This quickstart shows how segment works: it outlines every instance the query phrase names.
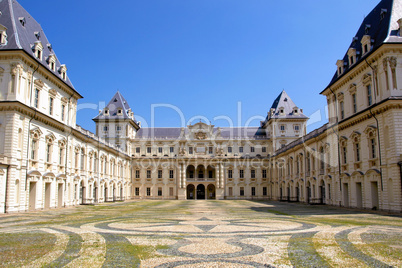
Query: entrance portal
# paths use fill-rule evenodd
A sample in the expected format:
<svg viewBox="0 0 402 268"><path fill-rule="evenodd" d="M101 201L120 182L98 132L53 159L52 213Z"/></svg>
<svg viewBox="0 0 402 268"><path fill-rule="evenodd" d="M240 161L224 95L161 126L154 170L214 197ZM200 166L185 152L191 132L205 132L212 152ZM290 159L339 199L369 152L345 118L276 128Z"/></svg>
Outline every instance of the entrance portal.
<svg viewBox="0 0 402 268"><path fill-rule="evenodd" d="M197 199L205 199L205 186L201 184L197 186Z"/></svg>
<svg viewBox="0 0 402 268"><path fill-rule="evenodd" d="M187 199L195 199L195 188L193 184L189 184L187 187Z"/></svg>

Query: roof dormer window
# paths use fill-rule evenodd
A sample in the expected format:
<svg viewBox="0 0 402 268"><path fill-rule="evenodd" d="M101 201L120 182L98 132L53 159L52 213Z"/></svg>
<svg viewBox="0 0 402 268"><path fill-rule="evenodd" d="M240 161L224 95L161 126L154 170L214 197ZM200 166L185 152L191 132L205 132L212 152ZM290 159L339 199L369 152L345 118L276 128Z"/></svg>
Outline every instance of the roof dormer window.
<svg viewBox="0 0 402 268"><path fill-rule="evenodd" d="M280 115L284 115L284 107L280 107L279 109L279 113Z"/></svg>
<svg viewBox="0 0 402 268"><path fill-rule="evenodd" d="M34 47L34 53L37 59L42 60L42 56L43 46L41 42L40 41L36 41Z"/></svg>
<svg viewBox="0 0 402 268"><path fill-rule="evenodd" d="M366 24L365 27L365 34L369 34L368 33L371 28L371 25L370 24Z"/></svg>
<svg viewBox="0 0 402 268"><path fill-rule="evenodd" d="M18 19L23 27L25 26L26 22L26 21L25 17L19 17Z"/></svg>
<svg viewBox="0 0 402 268"><path fill-rule="evenodd" d="M51 54L48 59L49 67L52 71L55 71L56 62L56 58L54 54Z"/></svg>
<svg viewBox="0 0 402 268"><path fill-rule="evenodd" d="M336 63L336 64L338 68L337 69L337 73L339 77L343 72L344 70L344 61L342 60L338 60Z"/></svg>
<svg viewBox="0 0 402 268"><path fill-rule="evenodd" d="M356 49L352 48L351 47L348 51L349 65L351 66L356 63Z"/></svg>
<svg viewBox="0 0 402 268"><path fill-rule="evenodd" d="M120 107L117 111L117 113L118 115L122 115L123 113L121 108Z"/></svg>
<svg viewBox="0 0 402 268"><path fill-rule="evenodd" d="M365 54L371 50L371 46L372 42L371 37L370 35L364 35L361 41L362 47L363 55Z"/></svg>
<svg viewBox="0 0 402 268"><path fill-rule="evenodd" d="M293 113L294 115L298 115L299 110L298 107L294 107L293 109Z"/></svg>
<svg viewBox="0 0 402 268"><path fill-rule="evenodd" d="M34 32L34 34L38 41L40 38L40 32Z"/></svg>
<svg viewBox="0 0 402 268"><path fill-rule="evenodd" d="M381 20L385 18L385 16L387 13L387 9L381 9L380 18Z"/></svg>
<svg viewBox="0 0 402 268"><path fill-rule="evenodd" d="M0 45L3 45L7 43L7 33L6 35L7 28L5 26L1 25L0 26Z"/></svg>
<svg viewBox="0 0 402 268"><path fill-rule="evenodd" d="M104 115L107 115L105 116L109 115L109 110L107 109L104 110Z"/></svg>
<svg viewBox="0 0 402 268"><path fill-rule="evenodd" d="M66 71L67 73L67 68L64 64L60 66L60 74L63 80L66 80L67 78Z"/></svg>

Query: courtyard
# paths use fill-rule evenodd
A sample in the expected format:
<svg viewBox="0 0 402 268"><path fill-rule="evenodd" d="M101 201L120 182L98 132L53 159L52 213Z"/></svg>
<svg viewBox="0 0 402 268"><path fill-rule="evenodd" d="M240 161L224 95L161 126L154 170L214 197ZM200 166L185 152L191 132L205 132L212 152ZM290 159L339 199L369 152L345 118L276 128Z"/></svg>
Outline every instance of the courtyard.
<svg viewBox="0 0 402 268"><path fill-rule="evenodd" d="M69 208L4 215L0 216L0 267L7 267L391 267L402 267L402 215L395 215L323 206L310 206L292 203L272 202L263 202L240 200L210 201L205 200L189 201L154 201L148 200L111 203L92 206L80 206Z"/></svg>

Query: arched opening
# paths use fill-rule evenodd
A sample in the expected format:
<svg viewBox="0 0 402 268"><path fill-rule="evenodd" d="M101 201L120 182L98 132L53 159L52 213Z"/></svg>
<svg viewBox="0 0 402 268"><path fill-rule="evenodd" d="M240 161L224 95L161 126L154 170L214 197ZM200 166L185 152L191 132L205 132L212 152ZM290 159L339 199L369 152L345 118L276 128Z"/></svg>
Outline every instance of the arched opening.
<svg viewBox="0 0 402 268"><path fill-rule="evenodd" d="M214 167L210 165L207 168L207 173L206 175L209 180L215 179L216 177L216 172L215 167Z"/></svg>
<svg viewBox="0 0 402 268"><path fill-rule="evenodd" d="M201 184L200 183L197 187L197 199L205 199L205 186Z"/></svg>
<svg viewBox="0 0 402 268"><path fill-rule="evenodd" d="M321 180L321 183L319 187L320 193L320 202L321 204L325 204L326 197L325 188L325 184L324 180Z"/></svg>
<svg viewBox="0 0 402 268"><path fill-rule="evenodd" d="M194 179L195 177L195 167L193 165L189 165L186 170L186 178L189 179Z"/></svg>
<svg viewBox="0 0 402 268"><path fill-rule="evenodd" d="M195 186L193 184L189 184L187 187L187 199L195 199Z"/></svg>
<svg viewBox="0 0 402 268"><path fill-rule="evenodd" d="M85 193L86 195L85 190L86 189L85 186L83 179L80 184L79 202L80 204L84 204L86 199Z"/></svg>
<svg viewBox="0 0 402 268"><path fill-rule="evenodd" d="M200 166L197 166L196 172L197 178L203 180L205 177L205 167L202 165L198 165Z"/></svg>
<svg viewBox="0 0 402 268"><path fill-rule="evenodd" d="M60 208L62 207L63 203L63 183L58 183L57 186L58 184L57 188L58 186L58 192L57 207Z"/></svg>
<svg viewBox="0 0 402 268"><path fill-rule="evenodd" d="M215 186L213 184L209 184L207 187L207 199L215 199Z"/></svg>
<svg viewBox="0 0 402 268"><path fill-rule="evenodd" d="M19 179L16 179L15 184L15 203L18 205L20 201L20 186Z"/></svg>
<svg viewBox="0 0 402 268"><path fill-rule="evenodd" d="M104 202L107 202L108 200L108 188L106 184L105 183L104 190Z"/></svg>
<svg viewBox="0 0 402 268"><path fill-rule="evenodd" d="M29 210L31 211L36 209L36 196L37 188L36 190L37 182L35 182L31 181L29 184Z"/></svg>
<svg viewBox="0 0 402 268"><path fill-rule="evenodd" d="M300 200L300 196L299 183L297 183L295 189L296 198L296 202L299 202Z"/></svg>
<svg viewBox="0 0 402 268"><path fill-rule="evenodd" d="M307 198L307 203L310 203L311 201L311 185L309 180L307 183L306 192L307 196L306 200Z"/></svg>

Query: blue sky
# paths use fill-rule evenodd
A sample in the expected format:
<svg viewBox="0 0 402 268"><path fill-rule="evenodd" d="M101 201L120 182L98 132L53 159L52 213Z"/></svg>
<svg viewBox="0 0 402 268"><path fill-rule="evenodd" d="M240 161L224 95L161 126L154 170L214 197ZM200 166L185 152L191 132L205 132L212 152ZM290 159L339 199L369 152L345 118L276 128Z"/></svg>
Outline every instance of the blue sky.
<svg viewBox="0 0 402 268"><path fill-rule="evenodd" d="M343 57L365 15L373 9L380 0L284 0L280 1L264 0L167 0L102 1L88 0L81 1L19 0L20 4L41 24L60 61L67 65L69 76L75 87L84 97L78 104L77 124L93 132L95 128L92 118L98 114L98 110L119 90L129 103L137 118L144 126L171 127L181 127L182 123L178 110L183 114L186 125L191 118L197 121L200 116L206 118L217 126L229 126L228 118L236 125L258 125L260 118L265 117L275 99L284 88L295 103L311 118L308 127L309 132L325 123L325 98L319 94L328 84L336 69L335 62ZM151 120L152 106L155 117Z"/></svg>

